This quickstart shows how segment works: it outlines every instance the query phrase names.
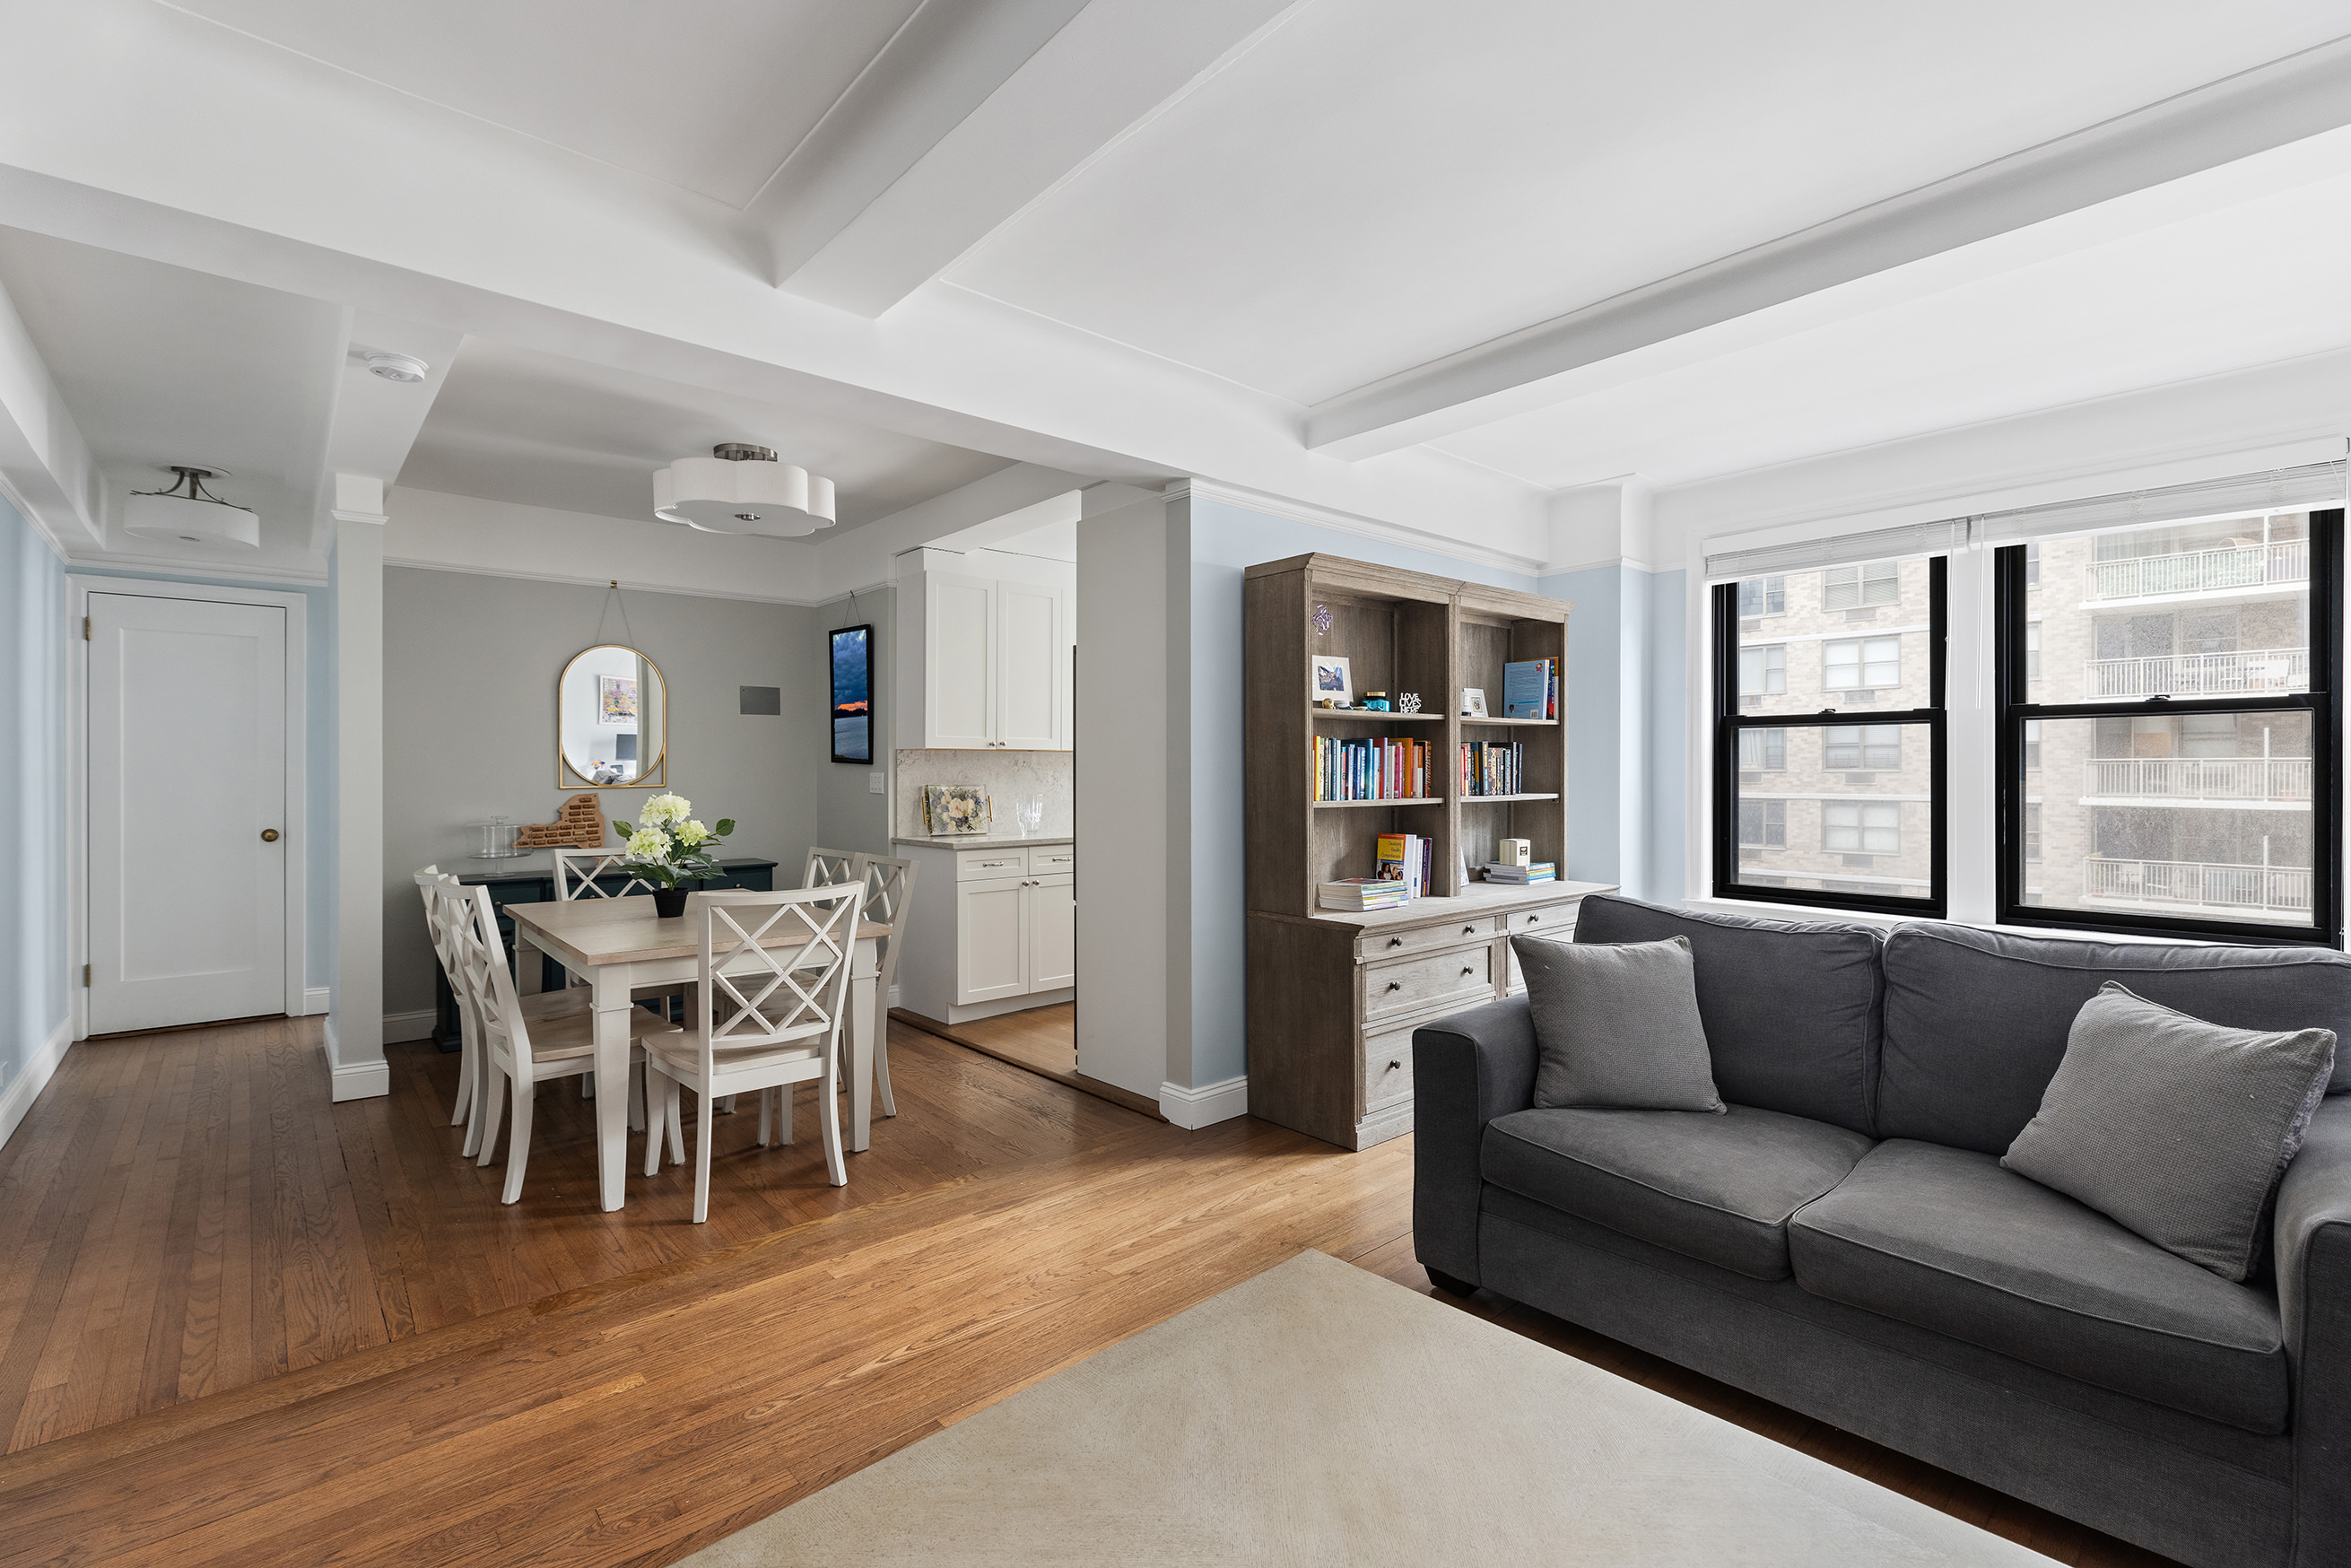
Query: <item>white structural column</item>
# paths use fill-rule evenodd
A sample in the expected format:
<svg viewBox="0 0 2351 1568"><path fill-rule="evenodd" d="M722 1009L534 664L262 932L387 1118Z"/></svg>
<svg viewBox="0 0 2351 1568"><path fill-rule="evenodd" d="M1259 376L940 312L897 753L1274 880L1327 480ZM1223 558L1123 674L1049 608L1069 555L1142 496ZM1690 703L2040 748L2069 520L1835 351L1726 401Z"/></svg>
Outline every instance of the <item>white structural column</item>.
<svg viewBox="0 0 2351 1568"><path fill-rule="evenodd" d="M334 1101L387 1095L390 1084L382 1041L383 852L382 842L382 529L379 481L376 520L349 520L350 508L336 507L330 571L334 634L336 706L336 964L327 1040Z"/></svg>
<svg viewBox="0 0 2351 1568"><path fill-rule="evenodd" d="M1562 874L1615 883L1632 896L1678 898L1680 889L1658 885L1653 862L1656 685L1653 635L1655 555L1647 486L1630 479L1561 491L1551 499L1551 559L1538 584L1541 592L1573 601L1569 679L1571 741L1571 865Z"/></svg>

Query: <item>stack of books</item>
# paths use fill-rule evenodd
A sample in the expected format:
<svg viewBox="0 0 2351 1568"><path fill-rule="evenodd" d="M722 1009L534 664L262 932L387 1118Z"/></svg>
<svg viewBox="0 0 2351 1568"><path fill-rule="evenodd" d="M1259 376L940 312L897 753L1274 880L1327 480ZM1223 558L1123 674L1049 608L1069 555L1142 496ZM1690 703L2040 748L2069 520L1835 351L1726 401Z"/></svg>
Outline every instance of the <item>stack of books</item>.
<svg viewBox="0 0 2351 1568"><path fill-rule="evenodd" d="M1511 718L1556 720L1558 716L1558 662L1555 658L1506 663L1503 666L1503 716Z"/></svg>
<svg viewBox="0 0 2351 1568"><path fill-rule="evenodd" d="M1426 798L1429 794L1430 746L1426 741L1399 738L1343 739L1318 737L1313 739L1314 800L1323 801Z"/></svg>
<svg viewBox="0 0 2351 1568"><path fill-rule="evenodd" d="M1522 792L1523 747L1520 743L1468 742L1461 745L1460 791L1465 796L1509 795Z"/></svg>
<svg viewBox="0 0 2351 1568"><path fill-rule="evenodd" d="M1525 866L1498 862L1489 863L1484 869L1484 880L1489 883L1520 885L1557 881L1555 862L1536 862Z"/></svg>
<svg viewBox="0 0 2351 1568"><path fill-rule="evenodd" d="M1357 912L1402 906L1407 900L1407 886L1401 880L1380 878L1350 878L1319 884L1319 906L1330 910Z"/></svg>

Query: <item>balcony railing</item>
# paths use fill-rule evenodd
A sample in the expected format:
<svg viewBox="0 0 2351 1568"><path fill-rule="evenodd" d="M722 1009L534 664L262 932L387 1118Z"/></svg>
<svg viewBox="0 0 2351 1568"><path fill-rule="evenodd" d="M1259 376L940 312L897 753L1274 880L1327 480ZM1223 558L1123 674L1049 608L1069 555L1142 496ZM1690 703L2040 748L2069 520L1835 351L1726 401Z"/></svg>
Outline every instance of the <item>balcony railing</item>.
<svg viewBox="0 0 2351 1568"><path fill-rule="evenodd" d="M2157 695L2211 695L2281 693L2308 689L2308 649L2290 648L2090 661L2085 666L2084 700L2136 699Z"/></svg>
<svg viewBox="0 0 2351 1568"><path fill-rule="evenodd" d="M2085 567L2085 599L2095 601L2200 592L2306 581L2310 574L2307 540L2290 541L2098 561Z"/></svg>
<svg viewBox="0 0 2351 1568"><path fill-rule="evenodd" d="M2308 801L2313 792L2313 761L2308 758L2094 758L2085 764L2085 794L2094 797L2161 798L2193 800Z"/></svg>
<svg viewBox="0 0 2351 1568"><path fill-rule="evenodd" d="M2212 863L2093 858L2084 862L2084 893L2087 898L2172 904L2263 915L2310 915L2313 898L2313 872L2304 869Z"/></svg>

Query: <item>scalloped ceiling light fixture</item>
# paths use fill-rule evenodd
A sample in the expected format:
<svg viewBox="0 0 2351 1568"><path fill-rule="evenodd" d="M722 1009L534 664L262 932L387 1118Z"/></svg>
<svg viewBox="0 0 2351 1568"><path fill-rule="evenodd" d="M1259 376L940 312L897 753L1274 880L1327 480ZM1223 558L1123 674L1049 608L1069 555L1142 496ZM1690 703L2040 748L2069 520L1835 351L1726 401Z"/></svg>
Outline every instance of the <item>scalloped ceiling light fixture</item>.
<svg viewBox="0 0 2351 1568"><path fill-rule="evenodd" d="M804 537L835 522L835 486L831 480L809 474L803 467L778 462L770 448L729 442L715 446L712 457L680 458L653 476L655 517L707 532L783 538Z"/></svg>

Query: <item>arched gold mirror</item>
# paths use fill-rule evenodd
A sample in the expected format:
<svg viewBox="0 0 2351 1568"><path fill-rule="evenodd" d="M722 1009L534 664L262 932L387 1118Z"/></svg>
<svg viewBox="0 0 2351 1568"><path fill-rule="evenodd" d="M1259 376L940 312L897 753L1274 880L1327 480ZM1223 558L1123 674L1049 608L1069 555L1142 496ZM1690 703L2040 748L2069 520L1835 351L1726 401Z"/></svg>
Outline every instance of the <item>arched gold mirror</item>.
<svg viewBox="0 0 2351 1568"><path fill-rule="evenodd" d="M558 697L559 788L666 788L666 693L662 674L653 662L638 650L621 644L603 644L585 650L569 660L559 677Z"/></svg>

